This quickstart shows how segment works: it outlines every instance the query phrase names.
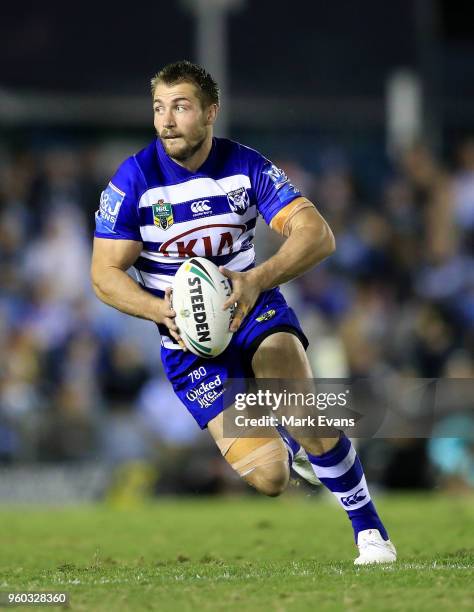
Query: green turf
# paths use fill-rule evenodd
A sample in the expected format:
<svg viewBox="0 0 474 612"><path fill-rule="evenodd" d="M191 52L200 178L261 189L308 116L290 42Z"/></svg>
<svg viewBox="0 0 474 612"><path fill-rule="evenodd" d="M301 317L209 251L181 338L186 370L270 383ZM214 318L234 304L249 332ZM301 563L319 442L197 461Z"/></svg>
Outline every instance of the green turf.
<svg viewBox="0 0 474 612"><path fill-rule="evenodd" d="M268 499L264 497L161 500L151 505L120 509L104 506L88 506L65 509L0 506L0 590L65 590L70 594L72 610L155 610L239 610L396 610L405 611L474 609L474 500L471 496L457 499L424 495L379 498L378 504L399 551L399 560L395 566L356 569L352 563L355 553L349 524L342 509L325 499L307 497L298 491L278 499Z"/></svg>

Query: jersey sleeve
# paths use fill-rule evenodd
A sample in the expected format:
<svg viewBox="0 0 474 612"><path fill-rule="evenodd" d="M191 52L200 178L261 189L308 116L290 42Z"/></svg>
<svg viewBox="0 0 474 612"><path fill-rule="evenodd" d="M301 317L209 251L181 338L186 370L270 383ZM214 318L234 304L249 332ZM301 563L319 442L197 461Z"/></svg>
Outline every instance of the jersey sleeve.
<svg viewBox="0 0 474 612"><path fill-rule="evenodd" d="M250 165L250 172L251 180L257 203L257 209L268 225L276 214L296 198L302 195L298 188L293 185L286 174L265 157L254 151L253 159Z"/></svg>
<svg viewBox="0 0 474 612"><path fill-rule="evenodd" d="M118 239L141 241L138 202L144 186L144 180L135 159L131 157L121 165L107 186L101 194L99 209L95 215L96 226L94 235L99 238Z"/></svg>

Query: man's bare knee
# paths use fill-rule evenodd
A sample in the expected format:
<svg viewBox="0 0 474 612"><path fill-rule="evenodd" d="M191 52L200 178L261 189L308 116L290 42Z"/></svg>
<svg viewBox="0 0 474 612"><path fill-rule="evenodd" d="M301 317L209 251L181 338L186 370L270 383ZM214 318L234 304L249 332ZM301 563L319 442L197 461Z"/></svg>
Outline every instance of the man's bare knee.
<svg viewBox="0 0 474 612"><path fill-rule="evenodd" d="M288 453L282 440L279 436L275 438L236 438L224 456L228 462L251 486L255 487L258 491L270 496L276 496L282 493L288 484L289 476Z"/></svg>
<svg viewBox="0 0 474 612"><path fill-rule="evenodd" d="M246 481L260 492L268 496L273 497L279 496L286 489L289 479L289 468L287 462L279 461L271 464L258 467L244 477Z"/></svg>

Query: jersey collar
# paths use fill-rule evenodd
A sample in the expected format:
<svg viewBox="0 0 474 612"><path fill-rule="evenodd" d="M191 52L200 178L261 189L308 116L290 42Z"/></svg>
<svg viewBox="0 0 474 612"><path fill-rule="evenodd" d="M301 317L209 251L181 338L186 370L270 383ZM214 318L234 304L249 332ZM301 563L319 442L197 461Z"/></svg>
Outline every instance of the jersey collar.
<svg viewBox="0 0 474 612"><path fill-rule="evenodd" d="M156 141L156 146L159 159L169 173L171 173L176 179L187 179L194 177L207 176L211 174L215 165L216 155L216 138L213 136L211 149L207 158L196 172L192 172L182 166L169 157L164 149L160 139L157 136Z"/></svg>

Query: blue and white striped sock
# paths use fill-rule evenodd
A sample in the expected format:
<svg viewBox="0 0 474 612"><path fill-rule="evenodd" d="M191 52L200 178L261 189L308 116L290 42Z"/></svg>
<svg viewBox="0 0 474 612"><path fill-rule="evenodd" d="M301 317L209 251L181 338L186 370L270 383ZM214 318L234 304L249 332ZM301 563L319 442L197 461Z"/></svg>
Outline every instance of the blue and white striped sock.
<svg viewBox="0 0 474 612"><path fill-rule="evenodd" d="M388 540L388 534L372 502L361 463L351 442L342 432L341 436L335 447L322 455L317 456L307 453L308 458L312 465L315 473L319 479L336 497L341 505L347 513L353 527L356 541L359 532L368 529L375 529L379 530L383 539Z"/></svg>

